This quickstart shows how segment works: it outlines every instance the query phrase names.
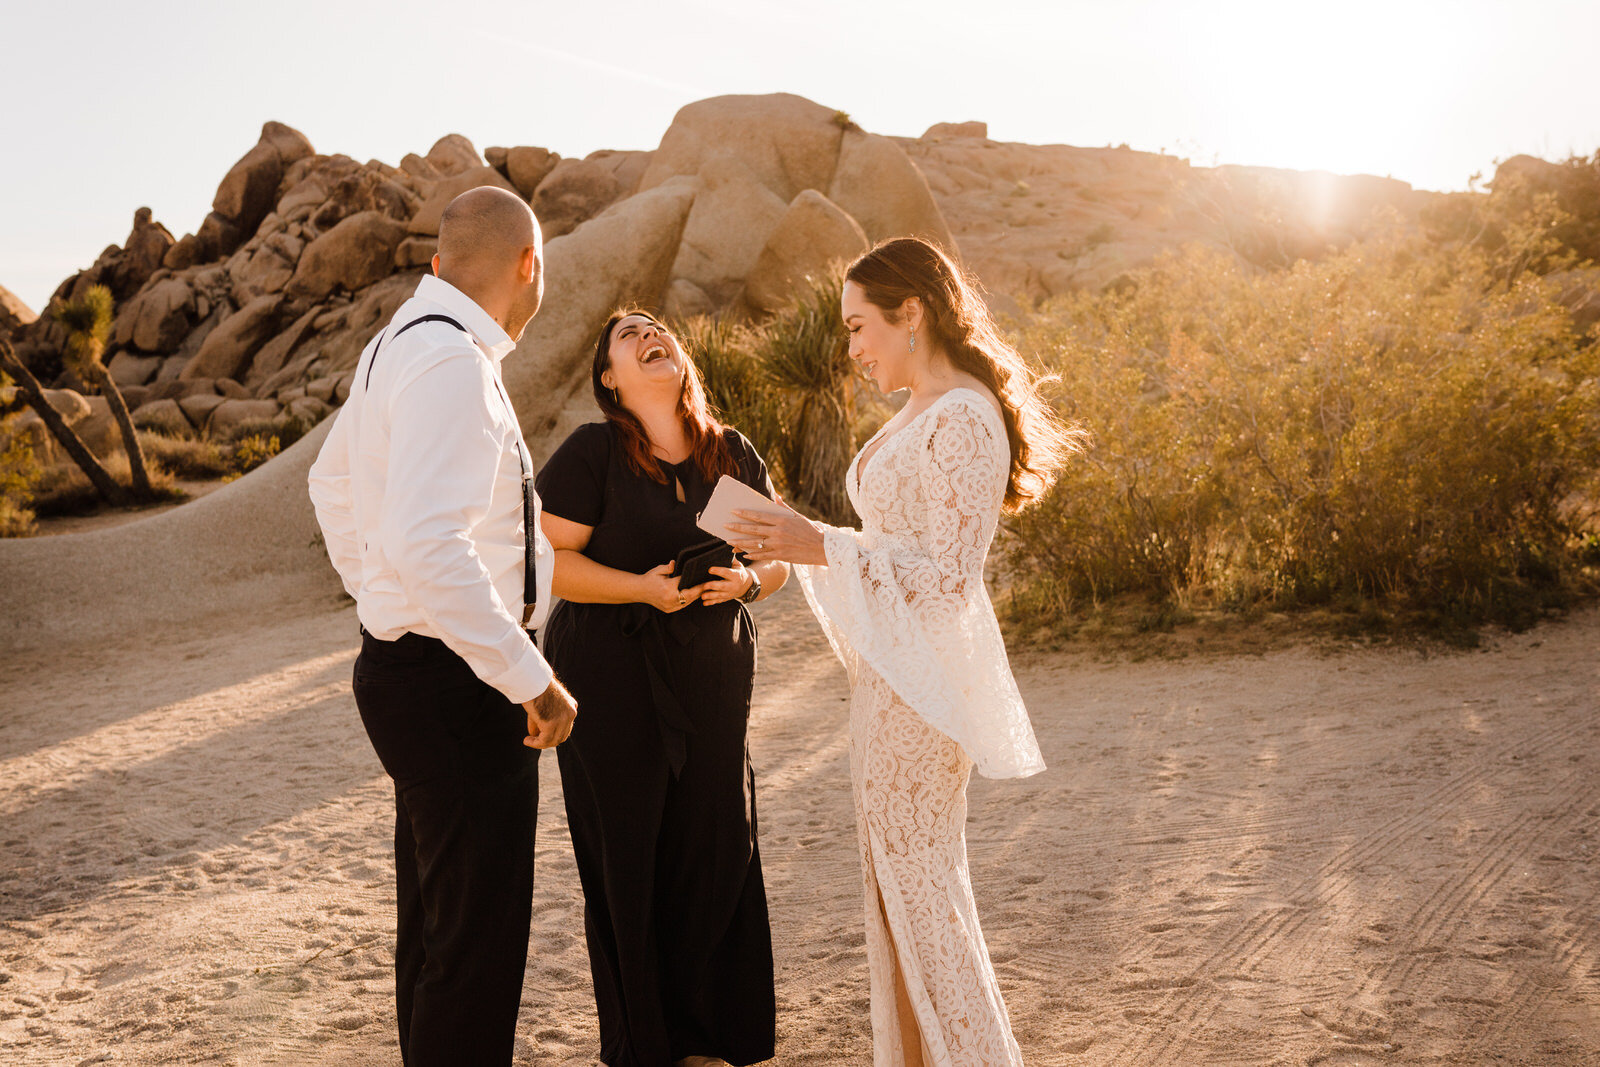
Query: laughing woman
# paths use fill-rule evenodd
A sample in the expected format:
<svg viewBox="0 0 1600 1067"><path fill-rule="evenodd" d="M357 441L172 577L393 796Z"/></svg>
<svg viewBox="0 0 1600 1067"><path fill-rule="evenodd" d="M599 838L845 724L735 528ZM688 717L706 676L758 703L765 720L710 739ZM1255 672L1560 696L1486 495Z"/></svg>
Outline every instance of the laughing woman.
<svg viewBox="0 0 1600 1067"><path fill-rule="evenodd" d="M757 1063L774 1054L775 1014L772 952L756 831L754 783L745 742L755 662L755 628L744 606L781 588L790 569L779 561L711 568L712 579L683 589L673 572L677 553L706 539L695 523L720 475L729 474L771 497L766 465L744 437L712 419L696 369L672 334L647 313L614 313L598 337L592 369L593 392L606 420L580 427L558 449L538 476L543 528L557 551L554 592L561 599L547 625L546 655L583 709L582 723L558 752L570 830L585 898L585 925L601 1034L600 1060L612 1067Z"/></svg>
<svg viewBox="0 0 1600 1067"><path fill-rule="evenodd" d="M771 520L746 511L742 546L752 560L789 560L851 681L851 764L865 889L875 1067L1016 1067L1022 1062L976 915L965 850L966 789L972 767L988 777L1025 777L1044 767L983 582L984 561L1002 510L1017 510L1042 493L1077 442L1077 433L1057 421L1020 358L998 335L981 300L947 256L925 241L907 238L884 242L847 271L841 311L850 336L849 354L884 393L908 390L906 406L857 454L846 475L848 494L863 522L861 531L822 526L793 513Z"/></svg>

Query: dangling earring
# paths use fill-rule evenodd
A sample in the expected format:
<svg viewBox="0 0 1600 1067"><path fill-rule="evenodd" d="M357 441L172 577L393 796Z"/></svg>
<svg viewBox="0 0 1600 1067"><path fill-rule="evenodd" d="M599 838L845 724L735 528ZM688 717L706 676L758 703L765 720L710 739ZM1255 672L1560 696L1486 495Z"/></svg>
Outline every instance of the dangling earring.
<svg viewBox="0 0 1600 1067"><path fill-rule="evenodd" d="M914 328L912 328L909 333L908 344L908 351L914 353L916 349L916 336Z"/></svg>
<svg viewBox="0 0 1600 1067"><path fill-rule="evenodd" d="M614 403L620 406L620 398L616 388L612 386L611 391Z"/></svg>

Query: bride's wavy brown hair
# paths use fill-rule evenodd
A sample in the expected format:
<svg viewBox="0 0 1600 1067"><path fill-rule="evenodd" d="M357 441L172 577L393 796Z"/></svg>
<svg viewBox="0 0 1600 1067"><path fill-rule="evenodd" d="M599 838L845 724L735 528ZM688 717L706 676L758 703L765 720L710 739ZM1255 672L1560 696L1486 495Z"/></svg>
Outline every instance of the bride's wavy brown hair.
<svg viewBox="0 0 1600 1067"><path fill-rule="evenodd" d="M629 316L643 317L664 332L672 332L647 310L625 306L613 311L598 336L592 367L593 395L603 414L618 429L628 463L635 471L663 484L668 481L667 473L654 455L649 436L641 420L601 383L603 374L611 365L611 335L618 322ZM691 445L691 454L702 477L713 485L722 474L737 475L737 467L724 433L726 428L712 415L701 378L692 356L678 339L678 345L685 357L685 376L677 408Z"/></svg>
<svg viewBox="0 0 1600 1067"><path fill-rule="evenodd" d="M930 340L958 368L982 382L1000 400L1010 451L1010 468L1004 501L1005 511L1016 513L1046 492L1069 457L1082 451L1085 433L1080 427L1065 425L1039 391L1048 379L1033 374L1017 351L1001 336L975 286L940 248L920 238L908 237L884 241L860 257L847 271L844 279L859 286L867 300L881 310L892 325L903 321L903 307L908 298L917 297L923 309L923 328Z"/></svg>

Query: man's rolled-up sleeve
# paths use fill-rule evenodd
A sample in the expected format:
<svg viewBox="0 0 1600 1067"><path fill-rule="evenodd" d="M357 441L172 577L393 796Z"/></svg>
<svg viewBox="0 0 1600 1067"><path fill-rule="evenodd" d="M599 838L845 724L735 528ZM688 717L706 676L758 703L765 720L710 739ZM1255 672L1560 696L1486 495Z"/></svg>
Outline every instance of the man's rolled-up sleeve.
<svg viewBox="0 0 1600 1067"><path fill-rule="evenodd" d="M554 674L497 591L471 537L471 530L484 520L503 452L491 403L499 403L488 368L474 351L467 350L442 360L400 387L390 400L388 469L379 537L409 602L418 608L437 637L467 662L477 676L519 704L539 695L549 686Z"/></svg>

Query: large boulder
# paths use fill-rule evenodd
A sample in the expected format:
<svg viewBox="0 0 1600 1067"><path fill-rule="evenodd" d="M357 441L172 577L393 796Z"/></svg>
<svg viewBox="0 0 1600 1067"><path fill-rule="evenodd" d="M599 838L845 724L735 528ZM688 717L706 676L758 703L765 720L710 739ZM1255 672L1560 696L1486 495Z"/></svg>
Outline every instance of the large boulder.
<svg viewBox="0 0 1600 1067"><path fill-rule="evenodd" d="M163 258L162 265L166 270L177 271L186 270L201 261L202 246L198 237L194 234L186 234L168 249Z"/></svg>
<svg viewBox="0 0 1600 1067"><path fill-rule="evenodd" d="M457 175L482 167L485 163L470 140L461 134L449 134L439 139L430 150L425 158L442 175L446 177Z"/></svg>
<svg viewBox="0 0 1600 1067"><path fill-rule="evenodd" d="M0 285L0 334L18 332L38 319L37 313L30 309L23 301L10 291Z"/></svg>
<svg viewBox="0 0 1600 1067"><path fill-rule="evenodd" d="M554 427L575 391L585 391L595 334L613 309L627 303L657 304L668 284L670 268L699 185L696 181L681 178L622 201L573 232L550 242L546 250L546 293L543 310L531 323L516 349L503 363L504 382L530 443L544 438ZM545 440L533 450L547 454L559 442Z"/></svg>
<svg viewBox="0 0 1600 1067"><path fill-rule="evenodd" d="M406 229L413 234L437 237L441 217L449 203L462 193L481 186L490 185L517 193L514 186L495 169L486 165L480 165L443 179L436 184L411 219Z"/></svg>
<svg viewBox="0 0 1600 1067"><path fill-rule="evenodd" d="M567 234L608 207L623 195L622 185L609 168L594 159L565 159L560 161L540 183L532 199L532 205L546 240Z"/></svg>
<svg viewBox="0 0 1600 1067"><path fill-rule="evenodd" d="M195 263L208 263L232 253L247 238L247 232L238 224L226 218L216 211L212 211L205 217L197 234L193 252Z"/></svg>
<svg viewBox="0 0 1600 1067"><path fill-rule="evenodd" d="M521 196L531 200L539 185L561 160L559 155L545 148L532 146L518 146L506 150L504 169L508 178Z"/></svg>
<svg viewBox="0 0 1600 1067"><path fill-rule="evenodd" d="M807 187L827 191L838 158L841 139L850 123L845 115L798 96L783 93L757 96L723 96L692 103L679 110L640 180L639 188L646 191L677 175L699 174L706 163L718 158L734 158L785 205Z"/></svg>
<svg viewBox="0 0 1600 1067"><path fill-rule="evenodd" d="M869 243L860 225L844 211L815 190L805 190L794 199L769 238L746 282L745 299L749 306L759 311L773 311L791 300L797 287L808 277L820 276L834 263L847 263L868 249Z"/></svg>
<svg viewBox="0 0 1600 1067"><path fill-rule="evenodd" d="M827 190L830 199L855 219L872 242L900 236L919 236L931 241L953 255L959 255L955 241L921 171L893 139L852 129L844 135L838 156L838 164Z"/></svg>
<svg viewBox="0 0 1600 1067"><path fill-rule="evenodd" d="M290 187L279 199L273 211L284 219L291 221L302 221L309 218L330 197L330 184L320 174L309 174Z"/></svg>
<svg viewBox="0 0 1600 1067"><path fill-rule="evenodd" d="M211 415L227 398L213 392L197 392L177 397L175 401L187 420L198 429L204 429Z"/></svg>
<svg viewBox="0 0 1600 1067"><path fill-rule="evenodd" d="M230 262L230 274L234 280L233 295L237 301L246 302L262 295L280 292L293 276L300 256L304 250L306 242L290 233L280 230L267 236L236 269Z"/></svg>
<svg viewBox="0 0 1600 1067"><path fill-rule="evenodd" d="M136 386L142 386L151 381L158 372L163 359L161 356L146 356L127 350L117 352L107 363L107 370L113 382L121 389Z"/></svg>
<svg viewBox="0 0 1600 1067"><path fill-rule="evenodd" d="M131 417L136 427L174 437L187 435L192 431L192 425L175 399L164 398L146 402L131 412Z"/></svg>
<svg viewBox="0 0 1600 1067"><path fill-rule="evenodd" d="M122 307L115 320L112 341L116 346L130 345L145 353L170 353L189 332L197 310L195 294L188 284L180 278L168 277L147 287Z"/></svg>
<svg viewBox="0 0 1600 1067"><path fill-rule="evenodd" d="M229 171L218 188L213 201L213 211L245 234L252 233L273 206L280 183L288 166L301 158L315 154L311 144L302 134L283 124L269 121L263 127L260 139Z"/></svg>
<svg viewBox="0 0 1600 1067"><path fill-rule="evenodd" d="M672 267L672 277L689 281L706 293L715 305L722 306L735 299L788 206L739 161L723 155L707 161L699 177L704 186L696 197L683 233L683 238Z"/></svg>
<svg viewBox="0 0 1600 1067"><path fill-rule="evenodd" d="M226 378L238 380L248 368L257 350L277 332L281 323L284 300L280 294L259 297L223 320L206 338L196 354L178 374L181 379L212 378Z"/></svg>
<svg viewBox="0 0 1600 1067"><path fill-rule="evenodd" d="M386 276L392 271L396 249L406 234L405 227L385 214L374 210L351 215L307 245L284 292L297 299L319 301L338 288L354 292Z"/></svg>
<svg viewBox="0 0 1600 1067"><path fill-rule="evenodd" d="M303 314L288 328L262 346L252 361L247 374L242 380L246 386L255 389L283 368L297 347L314 334L314 322L325 309L315 306Z"/></svg>
<svg viewBox="0 0 1600 1067"><path fill-rule="evenodd" d="M226 439L235 433L246 424L274 420L281 410L275 400L228 398L215 406L210 415L205 428L214 437Z"/></svg>

